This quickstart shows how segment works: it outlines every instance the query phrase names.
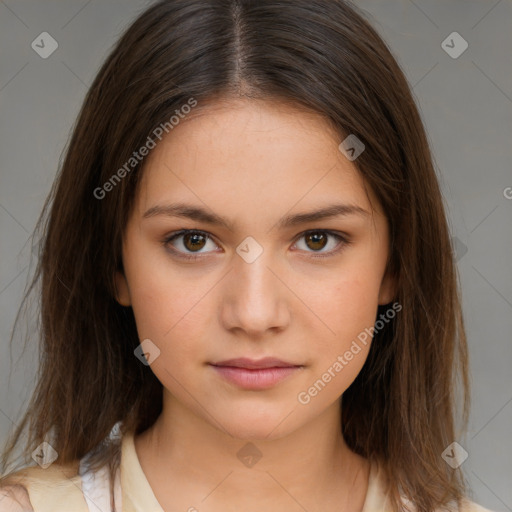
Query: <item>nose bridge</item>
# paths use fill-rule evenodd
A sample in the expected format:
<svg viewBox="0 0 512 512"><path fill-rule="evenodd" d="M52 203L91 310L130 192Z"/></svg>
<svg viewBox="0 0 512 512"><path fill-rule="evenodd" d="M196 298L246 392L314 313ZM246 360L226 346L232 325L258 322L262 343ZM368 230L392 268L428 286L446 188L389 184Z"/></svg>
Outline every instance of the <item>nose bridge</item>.
<svg viewBox="0 0 512 512"><path fill-rule="evenodd" d="M270 251L266 250L253 261L249 262L240 257L235 264L235 274L237 282L237 286L242 294L246 295L246 298L251 300L258 297L263 294L267 294L271 291L267 289L276 283L273 282L275 278L268 268L272 266L272 259Z"/></svg>
<svg viewBox="0 0 512 512"><path fill-rule="evenodd" d="M285 293L283 285L273 273L278 273L277 259L269 248L264 248L253 239L239 245L233 263L234 267L226 287L223 305L223 317L227 328L238 327L252 334L262 333L271 328L282 327L287 320L285 300Z"/></svg>

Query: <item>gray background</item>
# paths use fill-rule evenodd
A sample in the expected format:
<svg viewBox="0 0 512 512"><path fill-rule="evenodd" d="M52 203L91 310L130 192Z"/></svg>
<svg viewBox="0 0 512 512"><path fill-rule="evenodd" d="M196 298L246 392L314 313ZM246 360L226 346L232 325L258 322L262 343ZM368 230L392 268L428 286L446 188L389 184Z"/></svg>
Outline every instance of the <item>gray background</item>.
<svg viewBox="0 0 512 512"><path fill-rule="evenodd" d="M512 424L511 347L512 317L512 198L511 156L512 110L512 0L364 0L356 3L372 14L374 27L384 36L412 84L430 138L446 202L458 262L470 348L473 389L473 406L468 437L458 439L470 455L463 465L477 502L495 511L512 510L512 456L510 433ZM32 344L20 360L21 344L17 340L11 357L7 342L30 270L31 248L29 238L54 178L60 157L86 91L100 65L123 28L149 3L138 0L70 0L66 1L0 0L0 226L1 230L0 267L0 438L2 444L19 415L34 382L38 349ZM30 47L37 36L46 30L58 41L58 50L45 60ZM440 45L455 30L467 41L469 48L457 58L450 57ZM447 41L457 51L460 43Z"/></svg>

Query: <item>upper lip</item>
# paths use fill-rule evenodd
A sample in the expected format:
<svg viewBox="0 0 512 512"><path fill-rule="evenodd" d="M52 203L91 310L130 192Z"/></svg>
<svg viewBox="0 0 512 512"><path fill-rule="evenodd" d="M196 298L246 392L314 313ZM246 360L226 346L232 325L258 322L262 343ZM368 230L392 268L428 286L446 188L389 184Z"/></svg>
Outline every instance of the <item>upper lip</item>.
<svg viewBox="0 0 512 512"><path fill-rule="evenodd" d="M269 368L286 367L290 367L301 366L295 364L283 361L277 358L270 357L266 357L261 359L256 360L248 358L238 358L226 360L214 363L210 363L215 366L226 366L250 369L260 369Z"/></svg>

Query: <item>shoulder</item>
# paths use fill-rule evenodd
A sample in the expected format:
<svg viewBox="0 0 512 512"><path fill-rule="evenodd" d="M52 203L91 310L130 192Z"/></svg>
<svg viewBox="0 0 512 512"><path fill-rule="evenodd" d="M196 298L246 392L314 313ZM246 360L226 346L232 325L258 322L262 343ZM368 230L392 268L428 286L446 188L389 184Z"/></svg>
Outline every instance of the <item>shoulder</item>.
<svg viewBox="0 0 512 512"><path fill-rule="evenodd" d="M467 497L462 499L459 508L453 501L444 507L436 508L434 512L494 512L472 501ZM405 510L408 512L418 512L418 509L412 501L405 497L406 496L401 495L401 500Z"/></svg>
<svg viewBox="0 0 512 512"><path fill-rule="evenodd" d="M51 487L69 484L75 480L80 479L78 472L78 464L73 464L67 465L53 464L46 468L35 466L26 467L3 477L3 482L0 487L1 488L19 485L26 486L36 484L43 484Z"/></svg>
<svg viewBox="0 0 512 512"><path fill-rule="evenodd" d="M0 512L44 512L51 510L56 512L62 510L70 510L69 506L78 512L83 509L85 503L81 488L81 478L74 465L64 466L57 464L53 464L45 469L38 466L24 468L6 477L0 487Z"/></svg>
<svg viewBox="0 0 512 512"><path fill-rule="evenodd" d="M18 484L14 484L0 488L0 512L34 512L26 488Z"/></svg>
<svg viewBox="0 0 512 512"><path fill-rule="evenodd" d="M472 501L466 498L462 501L460 508L458 508L454 505L450 506L446 509L436 509L436 512L446 512L447 510L450 512L494 512ZM402 501L405 506L405 509L411 512L417 512L417 509L412 502L404 497L402 497Z"/></svg>
<svg viewBox="0 0 512 512"><path fill-rule="evenodd" d="M460 512L493 512L486 508L485 508L478 504L469 500L470 499L466 499L466 501L465 499L462 508L461 506Z"/></svg>

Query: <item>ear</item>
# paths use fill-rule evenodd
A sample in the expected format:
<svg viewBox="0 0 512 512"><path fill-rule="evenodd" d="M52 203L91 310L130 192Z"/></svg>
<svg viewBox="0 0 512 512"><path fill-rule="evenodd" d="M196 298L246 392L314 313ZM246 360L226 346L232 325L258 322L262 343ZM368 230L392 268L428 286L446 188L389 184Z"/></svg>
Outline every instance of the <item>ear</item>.
<svg viewBox="0 0 512 512"><path fill-rule="evenodd" d="M385 305L391 303L395 298L397 294L397 281L396 276L393 275L387 270L382 280L381 285L379 292L378 303L380 305Z"/></svg>
<svg viewBox="0 0 512 512"><path fill-rule="evenodd" d="M131 301L130 294L128 284L124 273L120 271L116 271L115 278L116 299L118 303L124 306L131 306Z"/></svg>

